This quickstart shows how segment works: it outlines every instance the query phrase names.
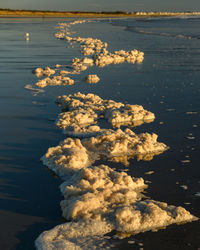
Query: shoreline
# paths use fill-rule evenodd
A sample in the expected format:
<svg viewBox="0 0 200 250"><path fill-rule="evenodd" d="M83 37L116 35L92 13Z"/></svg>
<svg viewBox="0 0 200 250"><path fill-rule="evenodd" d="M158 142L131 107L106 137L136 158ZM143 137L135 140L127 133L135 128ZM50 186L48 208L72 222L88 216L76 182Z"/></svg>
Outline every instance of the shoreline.
<svg viewBox="0 0 200 250"><path fill-rule="evenodd" d="M141 17L160 17L181 16L200 16L200 12L133 12L82 12L70 12L50 11L41 11L21 10L0 10L0 18L5 17L3 18L16 17L25 17L23 18L30 17L42 17L44 18L49 17L53 18L54 17L73 17L80 18L84 17L91 18L108 18L117 17L115 18L122 17L132 18Z"/></svg>
<svg viewBox="0 0 200 250"><path fill-rule="evenodd" d="M28 18L20 17L0 18L1 26L1 44L3 49L1 59L2 83L1 87L2 117L1 138L4 155L2 159L2 205L4 209L0 214L2 221L2 238L1 245L4 250L15 249L23 249L36 250L33 243L41 233L65 222L61 214L60 202L63 197L58 187L62 182L39 160L49 147L55 146L66 137L55 125L55 121L62 109L54 103L56 97L65 94L72 94L78 91L86 93L90 92L100 96L104 99L111 99L124 103L139 103L156 114L155 122L150 123L134 128L135 133L141 133L146 131L158 133L160 139L172 148L150 161L131 159L129 166L109 162L110 167L136 177L143 177L149 186L146 196L171 204L183 206L197 216L199 212L200 200L197 195L200 190L198 179L199 174L198 161L198 104L199 87L198 83L200 75L199 67L198 40L186 38L198 35L199 17L184 17L132 18L68 18L50 17ZM69 71L65 67L74 58L83 58L78 45L68 44L63 40L59 41L51 36L59 30L55 28L60 22L68 24L75 21L79 22L86 21L86 23L71 27L72 37L97 38L109 43L108 49L112 51L122 49L126 51L135 48L145 52L144 63L138 66L125 63L101 68L92 67L80 74L70 76L75 80L75 85L47 87L46 92L38 94L34 91L23 89L26 84L34 84L40 79L31 74L34 68L50 66L52 69L57 62L64 70ZM165 248L177 250L187 248L191 250L200 247L199 231L200 221L177 226L173 225L157 232L150 232L128 237L122 240L114 238L115 232L106 235L115 249L137 249L141 248L160 249L165 241ZM176 35L172 37L138 34L126 30L126 24L150 31L159 26L158 33L162 33ZM100 82L96 84L89 84L82 79L89 74L97 74L100 78ZM25 32L30 32L30 41L26 41ZM182 34L186 37L176 37ZM90 235L89 240L94 236ZM102 125L106 127L102 120Z"/></svg>

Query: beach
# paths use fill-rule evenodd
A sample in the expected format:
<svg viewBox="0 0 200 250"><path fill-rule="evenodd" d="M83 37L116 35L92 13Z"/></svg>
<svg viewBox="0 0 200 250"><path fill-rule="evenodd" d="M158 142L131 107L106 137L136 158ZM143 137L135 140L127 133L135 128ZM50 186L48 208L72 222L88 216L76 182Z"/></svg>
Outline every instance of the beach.
<svg viewBox="0 0 200 250"><path fill-rule="evenodd" d="M193 16L200 15L200 12L196 11L190 12L192 11L186 12L171 12L163 11L159 12L149 11L136 11L132 12L126 11L99 11L101 12L95 11L68 11L62 10L64 11L43 10L32 10L26 9L22 10L18 9L0 9L0 17L29 17L33 18L34 17L39 18L37 17L64 18L69 18L67 17L74 18L108 18L112 17L119 18L123 17L127 18L140 17L156 17L163 16L161 17L174 16Z"/></svg>
<svg viewBox="0 0 200 250"><path fill-rule="evenodd" d="M1 116L2 120L1 133L1 180L2 184L1 197L1 241L4 249L35 249L34 243L37 237L44 231L50 230L55 226L66 222L62 215L59 203L64 198L58 187L64 181L39 160L50 147L55 147L70 135L64 135L61 129L56 126L56 121L62 109L54 103L57 97L63 95L72 95L78 92L85 94L92 93L100 97L104 100L113 100L124 104L141 105L147 110L155 114L155 121L129 128L137 134L144 133L154 133L158 135L158 141L167 145L168 149L160 154L149 159L137 161L137 157L129 159L129 165L119 162L109 161L101 158L95 161L95 166L104 164L118 172L125 172L132 177L143 178L148 187L145 191L145 195L153 200L165 202L172 205L183 207L193 215L199 218L199 196L200 188L198 163L199 139L199 109L199 47L200 35L198 30L200 19L194 16L167 18L142 18L138 19L130 18L89 19L84 23L78 23L70 27L72 37L88 37L97 38L108 44L106 49L112 53L119 50L130 51L135 49L144 53L144 60L139 63L112 63L103 67L95 65L89 67L85 70L70 76L75 82L71 85L39 87L34 85L39 79L31 72L37 68L49 67L58 71L57 64L62 65L61 69L70 70L72 59L85 57L81 54L79 43L75 42L71 44L64 39L58 39L54 35L60 22L71 23L77 20L73 18L56 19L46 18L32 18L1 19L1 62ZM150 231L133 235L128 235L125 239L116 238L116 229L109 233L108 246L114 244L115 249L140 249L196 249L200 247L199 232L199 220L181 225L174 224L157 232ZM100 80L94 84L90 84L83 79L88 75L97 75ZM100 125L105 129L112 128L104 119ZM124 130L128 126L122 125L120 129ZM24 36L28 31L29 39ZM32 88L24 88L30 84Z"/></svg>

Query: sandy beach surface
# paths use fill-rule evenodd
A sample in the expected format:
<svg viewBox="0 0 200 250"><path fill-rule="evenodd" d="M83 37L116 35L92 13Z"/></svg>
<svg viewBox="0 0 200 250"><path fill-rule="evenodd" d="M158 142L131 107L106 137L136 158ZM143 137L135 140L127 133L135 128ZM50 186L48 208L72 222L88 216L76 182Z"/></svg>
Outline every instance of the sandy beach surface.
<svg viewBox="0 0 200 250"><path fill-rule="evenodd" d="M52 18L56 17L65 18L71 17L69 18L106 18L115 17L117 18L122 17L126 18L135 17L155 17L164 16L162 17L171 16L189 16L194 15L192 16L200 15L200 12L196 11L192 12L159 12L147 11L149 12L142 11L144 12L138 11L133 12L119 11L103 11L98 12L78 11L62 11L40 10L31 10L25 9L27 10L13 9L0 9L0 17L32 17L30 18L37 17L35 18L42 17L48 17Z"/></svg>
<svg viewBox="0 0 200 250"><path fill-rule="evenodd" d="M35 241L42 232L50 230L56 226L66 222L66 218L73 220L67 216L63 219L60 203L64 196L59 187L63 182L63 176L59 177L59 171L51 170L40 161L50 147L57 147L59 143L70 136L62 131L56 124L59 115L63 110L54 102L58 96L74 94L80 92L86 95L92 93L101 97L105 109L105 100L112 100L118 103L143 106L145 110L151 112L156 116L153 121L137 123L131 125L126 123L120 125L120 129L124 131L128 128L138 135L144 133L154 133L158 135L158 142L165 144L168 148L161 153L138 159L137 155L133 157L113 159L108 153L112 151L109 147L103 157L92 159L95 167L103 163L118 173L124 172L131 177L142 178L147 186L143 194L151 200L163 202L177 207L181 206L194 216L199 217L200 193L200 173L199 166L200 108L199 95L200 91L199 78L199 65L200 37L199 30L200 18L192 16L166 18L115 18L89 19L84 22L71 24L69 37L75 37L99 39L103 44L101 50L107 42L106 49L111 57L117 51L123 50L127 51L136 50L144 53L144 58L136 60L117 58L116 61L102 66L100 59L96 64L79 64L84 57L93 58L92 54L85 55L81 53L83 42L71 41L54 36L60 31L58 23L72 23L78 19L72 18L1 18L0 41L1 56L0 60L1 88L0 97L1 105L0 114L1 120L0 133L1 137L0 148L1 198L0 213L1 228L0 239L2 249L35 249ZM180 225L174 224L156 232L149 231L137 234L124 234L116 227L108 233L106 247L113 249L200 249L200 242L199 233L200 227L199 220ZM114 123L110 122L112 112L102 111L92 114L96 124L102 129L109 129L116 130ZM74 80L73 84L68 84L70 79L58 78L51 80L45 81L46 87L39 87L37 83L44 78L59 75L60 70L72 72L74 68L77 72L67 75ZM55 74L35 76L33 69L46 67L55 70ZM86 147L90 157L92 150L105 150L94 146L90 142L81 140L82 145ZM83 132L82 128L75 126L73 128L65 126L65 132L74 131ZM109 211L109 215L102 214L111 225L113 213ZM98 75L98 81L87 81L89 74L93 80ZM79 58L76 64L72 65L73 58ZM81 109L88 111L88 106L81 105ZM91 211L92 217L96 214ZM90 105L95 111L95 106ZM94 241L91 246L96 246Z"/></svg>

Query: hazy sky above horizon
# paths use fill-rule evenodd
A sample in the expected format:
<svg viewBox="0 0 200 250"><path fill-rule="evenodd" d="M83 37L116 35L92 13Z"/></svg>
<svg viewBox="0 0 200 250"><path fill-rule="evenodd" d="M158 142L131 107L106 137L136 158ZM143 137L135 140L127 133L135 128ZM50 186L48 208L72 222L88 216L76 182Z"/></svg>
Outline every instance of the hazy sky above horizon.
<svg viewBox="0 0 200 250"><path fill-rule="evenodd" d="M5 0L0 0L0 8L19 9L24 9L39 10L37 9L45 10L80 11L139 11L196 11L200 11L200 0L164 0L166 1L160 0L55 0Z"/></svg>

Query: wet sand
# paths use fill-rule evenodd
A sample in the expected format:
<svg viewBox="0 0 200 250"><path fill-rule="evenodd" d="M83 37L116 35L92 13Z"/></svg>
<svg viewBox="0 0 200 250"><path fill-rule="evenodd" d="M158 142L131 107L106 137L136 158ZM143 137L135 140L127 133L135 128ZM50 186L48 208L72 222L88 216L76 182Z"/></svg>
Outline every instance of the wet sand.
<svg viewBox="0 0 200 250"><path fill-rule="evenodd" d="M24 28L31 33L29 44L22 37L25 33L21 30L21 38L17 33L24 24L20 20L16 25L15 35L6 34L11 37L5 37L2 42L6 48L4 58L1 62L4 82L2 86L2 111L1 115L4 126L1 126L2 142L1 148L3 153L1 170L2 174L2 202L1 218L6 221L2 225L2 241L6 249L34 249L33 242L42 231L51 229L55 225L65 222L62 218L59 203L62 198L58 188L60 180L52 177L51 173L42 164L39 160L49 146L56 145L63 137L61 131L57 129L53 121L60 111L53 102L54 98L65 92L75 92L80 89L87 93L93 91L105 98L113 97L113 87L119 90L114 93L115 100L141 104L155 113L157 118L155 122L136 128L136 132L149 131L158 133L160 139L170 146L170 150L149 162L143 162L131 161L128 173L137 177L144 177L152 182L148 190L148 195L156 200L166 201L170 204L183 206L197 216L199 212L198 205L199 199L193 195L199 190L198 154L196 149L198 148L198 130L193 125L199 124L198 87L197 82L198 76L197 65L193 60L193 69L185 62L182 67L189 70L184 72L179 69L179 61L171 61L172 57L168 56L166 62L162 61L163 55L158 53L156 58L152 59L158 51L149 47L142 41L142 36L136 35L133 46L145 51L147 55L143 65L139 66L112 66L106 69L96 69L101 77L102 85L92 85L82 82L78 82L73 86L59 87L56 91L49 88L46 92L35 97L30 95L24 88L25 83L34 83L36 79L31 73L32 69L38 66L45 66L55 63L65 63L75 54L80 55L76 48L66 49L63 41L52 40L45 50L46 45L39 36L40 32L35 24L35 33L30 31L34 26L30 20L30 29ZM198 233L199 221L179 226L174 225L157 233L147 232L116 243L120 247L133 247L128 241L133 239L143 244L144 248L151 249L159 248L164 240L166 249L197 249L199 245L199 237ZM117 30L128 36L127 41L122 39L120 34L116 35L122 40L112 42L113 49L120 47L123 41L126 49L130 47L128 39L132 39L132 34L124 31L119 27L100 23L95 25L97 33L99 28L104 26L100 33L101 39L106 36L106 41L112 41L113 37ZM44 39L49 39L53 31L49 21L48 26L48 35L44 34ZM125 76L129 73L134 80L134 87L130 95L130 89L133 83ZM13 51L20 51L13 61ZM180 185L187 185L189 190L184 190ZM144 174L151 170L155 172L151 175ZM171 73L172 66L176 68L176 72ZM96 70L89 69L90 73L96 73ZM10 21L3 27L8 28ZM133 248L143 247L136 244ZM56 48L56 52L52 53L52 48ZM63 55L63 51L67 51L68 55ZM188 113L196 110L197 114ZM35 51L41 46L37 55ZM10 54L6 52L13 48ZM41 29L47 30L44 25ZM25 50L21 48L26 44ZM94 24L88 24L91 28ZM174 89L174 81L177 85ZM11 71L10 65L14 66ZM191 203L186 206L185 202ZM176 119L176 126L173 125ZM189 46L186 41L185 46ZM123 169L123 165L118 167Z"/></svg>

